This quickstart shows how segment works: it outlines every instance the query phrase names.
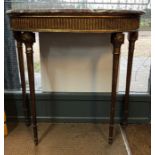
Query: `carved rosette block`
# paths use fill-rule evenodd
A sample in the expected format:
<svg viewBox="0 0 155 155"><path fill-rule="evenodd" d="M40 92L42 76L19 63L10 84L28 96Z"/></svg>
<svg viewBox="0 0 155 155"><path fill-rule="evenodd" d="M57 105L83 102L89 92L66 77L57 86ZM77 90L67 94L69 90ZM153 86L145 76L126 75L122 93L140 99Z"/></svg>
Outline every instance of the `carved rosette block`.
<svg viewBox="0 0 155 155"><path fill-rule="evenodd" d="M120 48L121 46L124 42L124 34L120 32L121 33L113 33L111 36L111 43L113 44L114 50L113 49L114 53L115 54L120 54Z"/></svg>
<svg viewBox="0 0 155 155"><path fill-rule="evenodd" d="M35 41L35 34L32 32L23 32L22 36L22 40L25 44L26 48L30 48L31 48L32 51L32 47L32 46ZM30 49L27 49L26 52L27 53L28 52L29 54ZM28 50L28 51L27 52L27 50Z"/></svg>

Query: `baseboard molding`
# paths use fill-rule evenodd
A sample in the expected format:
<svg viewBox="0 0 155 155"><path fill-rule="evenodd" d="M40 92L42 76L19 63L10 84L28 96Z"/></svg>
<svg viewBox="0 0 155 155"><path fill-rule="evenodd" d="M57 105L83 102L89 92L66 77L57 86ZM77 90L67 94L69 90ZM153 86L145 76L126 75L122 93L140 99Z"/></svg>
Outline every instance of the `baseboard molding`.
<svg viewBox="0 0 155 155"><path fill-rule="evenodd" d="M54 122L55 124L55 122L60 123L64 122L65 124L65 122L70 123L91 123L89 122L96 123L108 123L109 121L109 117L95 117L97 118L93 117L45 117L47 116L43 117L39 117L38 115L37 120L39 122L46 122L50 123ZM128 119L129 123L133 124L136 123L149 123L150 121L151 120L147 117L139 117L141 118L136 117L131 118L129 117ZM9 116L7 117L8 121L15 122L24 122L25 119L24 116L19 116L17 117L13 116ZM116 123L120 123L121 118L117 117L115 117L115 121Z"/></svg>
<svg viewBox="0 0 155 155"><path fill-rule="evenodd" d="M110 107L111 101L111 93L74 93L36 93L37 118L38 122L108 122L109 118ZM150 123L150 110L151 100L149 94L131 94L129 101L129 123ZM5 92L4 98L5 100L5 109L7 116L7 121L24 121L24 117L22 107L22 96L21 92ZM118 94L117 99L116 110L116 114L115 121L119 123L122 118L122 107L124 99L124 94Z"/></svg>

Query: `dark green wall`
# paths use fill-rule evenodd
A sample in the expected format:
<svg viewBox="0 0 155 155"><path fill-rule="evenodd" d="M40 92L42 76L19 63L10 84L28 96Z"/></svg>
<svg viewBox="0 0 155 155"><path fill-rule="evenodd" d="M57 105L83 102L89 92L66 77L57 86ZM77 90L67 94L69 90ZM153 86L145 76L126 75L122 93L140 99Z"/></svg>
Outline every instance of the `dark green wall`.
<svg viewBox="0 0 155 155"><path fill-rule="evenodd" d="M111 100L109 93L36 93L37 117L39 121L47 121L70 122L104 122L108 121L109 117L109 113ZM146 94L134 94L130 95L129 118L129 123L146 123L150 122L150 95ZM8 121L12 121L16 120L23 121L22 100L22 96L20 92L16 92L14 93L5 93L4 97L5 101L5 109L7 116ZM122 115L121 110L122 112L122 106L124 98L124 94L119 94L117 98L116 113L116 122L120 122Z"/></svg>

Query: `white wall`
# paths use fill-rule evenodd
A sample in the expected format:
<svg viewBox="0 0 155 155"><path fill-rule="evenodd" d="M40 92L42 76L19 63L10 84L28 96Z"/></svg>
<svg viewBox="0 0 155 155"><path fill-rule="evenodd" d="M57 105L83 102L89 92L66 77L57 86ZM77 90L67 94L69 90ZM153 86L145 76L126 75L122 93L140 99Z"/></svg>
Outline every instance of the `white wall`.
<svg viewBox="0 0 155 155"><path fill-rule="evenodd" d="M110 34L86 34L80 33L82 34L76 33L40 33L40 47L41 65L42 83L43 91L66 92L111 92L112 68L112 46L110 42Z"/></svg>

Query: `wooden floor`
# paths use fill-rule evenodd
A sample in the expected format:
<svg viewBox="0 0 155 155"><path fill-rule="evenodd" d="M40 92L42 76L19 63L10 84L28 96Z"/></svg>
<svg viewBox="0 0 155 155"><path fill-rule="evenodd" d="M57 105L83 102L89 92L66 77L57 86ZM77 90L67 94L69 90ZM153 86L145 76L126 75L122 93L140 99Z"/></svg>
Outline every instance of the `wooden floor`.
<svg viewBox="0 0 155 155"><path fill-rule="evenodd" d="M132 155L151 155L151 125L129 125L126 129L126 134L128 141L130 149L131 149Z"/></svg>

